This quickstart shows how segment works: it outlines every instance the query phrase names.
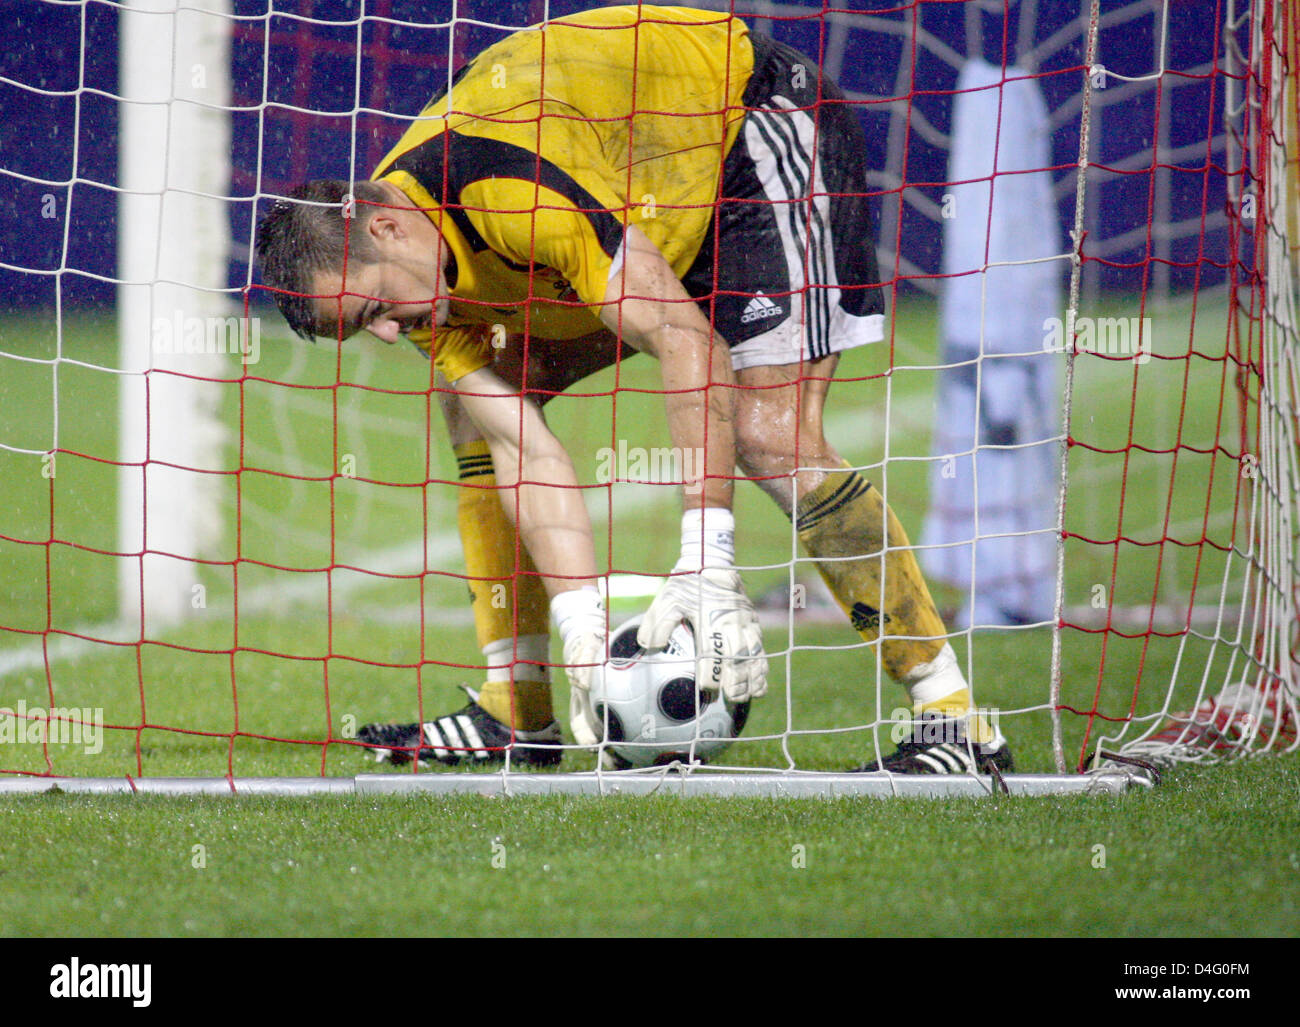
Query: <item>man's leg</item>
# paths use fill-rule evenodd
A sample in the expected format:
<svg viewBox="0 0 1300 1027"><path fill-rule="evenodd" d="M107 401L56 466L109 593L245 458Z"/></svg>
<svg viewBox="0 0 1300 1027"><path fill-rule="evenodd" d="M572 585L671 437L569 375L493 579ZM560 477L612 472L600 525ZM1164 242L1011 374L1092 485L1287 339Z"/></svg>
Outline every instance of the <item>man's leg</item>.
<svg viewBox="0 0 1300 1027"><path fill-rule="evenodd" d="M924 727L962 739L940 752L914 737L882 762L888 769L909 773L963 773L991 759L1000 770L1010 767L1009 754L994 731L981 721L967 730L962 716L971 709L971 694L903 529L876 487L848 466L823 437L822 412L839 351L883 339L885 300L877 265L869 199L875 190L863 160L869 145L854 114L841 93L832 83L809 76L801 90L792 74L817 63L777 42L756 43L755 73L746 95L747 114L740 137L728 155L717 244L707 240L692 281L693 294L708 302L715 325L731 345L739 384L737 436L740 465L790 516L828 586L864 641L877 642L883 669L906 687ZM990 742L973 760L968 741Z"/></svg>
<svg viewBox="0 0 1300 1027"><path fill-rule="evenodd" d="M376 723L364 725L356 737L379 757L400 765L416 759L447 764L500 762L513 742L516 762L548 766L559 762L562 737L553 714L550 688L548 603L542 584L525 552L516 550L515 533L504 513L489 450L450 391L439 398L458 466L458 522L477 637L486 664L486 679L466 707L419 723Z"/></svg>
<svg viewBox="0 0 1300 1027"><path fill-rule="evenodd" d="M838 358L837 354L807 363L756 367L738 371L739 393L737 435L741 467L795 521L801 541L816 561L822 577L862 638L869 642L880 639L882 665L890 676L908 689L915 712L959 716L970 711L971 693L945 636L945 628L927 588L904 529L876 488L843 460L823 437L823 409ZM993 742L993 732L981 721L971 729L975 742Z"/></svg>
<svg viewBox="0 0 1300 1027"><path fill-rule="evenodd" d="M397 764L409 761L418 749L419 759L450 763L499 761L502 748L514 741L526 746L516 752L521 762L548 765L559 761L561 736L553 711L549 667L549 604L542 581L507 516L497 480L488 447L451 390L445 387L439 400L459 469L458 522L478 643L485 657L486 677L476 701L464 709L422 724L374 724L363 727L357 738ZM533 341L526 355L518 338L499 353L493 370L543 404L574 382L633 353L604 331L586 338L564 342Z"/></svg>

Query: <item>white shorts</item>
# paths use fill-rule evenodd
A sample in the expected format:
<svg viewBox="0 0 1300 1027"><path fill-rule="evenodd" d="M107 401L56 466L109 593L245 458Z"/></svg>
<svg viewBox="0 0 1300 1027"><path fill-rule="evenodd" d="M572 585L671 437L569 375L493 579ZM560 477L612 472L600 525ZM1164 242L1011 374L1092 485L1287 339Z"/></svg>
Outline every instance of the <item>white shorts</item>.
<svg viewBox="0 0 1300 1027"><path fill-rule="evenodd" d="M835 85L823 81L819 103L817 76L798 75L795 68L816 68L816 61L765 37L754 35L755 69L744 98L749 111L724 165L723 182L713 224L682 283L732 349L733 368L803 363L884 338L884 290L879 284L865 167L865 139L856 117Z"/></svg>

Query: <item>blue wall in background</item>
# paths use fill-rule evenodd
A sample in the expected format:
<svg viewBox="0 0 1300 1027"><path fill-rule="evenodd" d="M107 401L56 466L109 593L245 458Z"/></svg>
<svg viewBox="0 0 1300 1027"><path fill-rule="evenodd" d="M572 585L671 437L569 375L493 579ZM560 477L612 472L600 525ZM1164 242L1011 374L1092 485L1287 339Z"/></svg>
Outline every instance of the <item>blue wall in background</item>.
<svg viewBox="0 0 1300 1027"><path fill-rule="evenodd" d="M53 305L58 288L65 303L112 303L116 236L117 44L117 9L95 0L83 6L51 5L32 0L0 0L0 21L6 33L0 65L0 131L0 262L29 272L0 268L0 300L7 308ZM400 117L348 116L355 104L410 116L446 80L450 47L458 65L505 31L462 23L456 30L365 23L357 96L357 0L276 1L275 7L341 25L308 24L277 14L265 17L270 0L235 0L236 24L232 47L234 107L233 130L231 226L236 248L229 275L232 287L243 286L256 198L310 177L346 177L352 165L364 176L404 127ZM850 92L892 96L899 61L911 58L902 38L854 29L840 82ZM1206 63L1221 49L1207 20L1212 4L1171 5L1169 66L1178 69ZM1222 87L1203 80L1176 90L1170 125L1173 146L1205 138L1208 122L1221 125ZM1150 94L1108 111L1099 163L1151 146L1153 106ZM1104 235L1145 222L1151 175L1116 176L1096 195ZM1155 21L1150 18L1101 35L1101 57L1112 72L1149 73ZM1223 207L1223 177L1202 169L1174 171L1169 189L1176 221ZM955 70L921 49L915 74L927 91L914 96L914 108L945 133ZM906 183L938 199L945 172L945 151L912 134ZM1040 67L1042 86L1053 109L1077 93L1082 54L1075 49L1057 52ZM538 0L460 0L459 16L518 26L535 20L544 9ZM939 225L903 205L905 254L927 270L938 270ZM366 12L426 24L451 17L451 0L368 0ZM964 50L966 12L960 4L927 3L915 9L924 29ZM807 19L760 22L764 29L815 56L821 47L820 4L810 4ZM1102 285L1133 290L1140 288L1144 253L1140 245L1100 272ZM1040 4L1036 39L1046 38L1077 15L1077 4ZM1174 247L1173 284L1188 286L1197 270L1197 240ZM861 109L875 163L882 162L886 116L882 106ZM1077 121L1060 127L1054 143L1056 164L1073 164L1078 150ZM982 15L985 57L1002 62L1001 17ZM1206 256L1220 265L1226 258L1226 231L1211 232ZM559 15L592 7L590 0L554 1L549 12ZM1073 222L1072 194L1060 204L1063 229ZM316 115L288 112L276 104L310 107ZM1223 275L1202 262L1203 282ZM1010 38L1014 40L1019 6L1011 6ZM910 20L911 8L880 16ZM270 73L262 77L268 32Z"/></svg>

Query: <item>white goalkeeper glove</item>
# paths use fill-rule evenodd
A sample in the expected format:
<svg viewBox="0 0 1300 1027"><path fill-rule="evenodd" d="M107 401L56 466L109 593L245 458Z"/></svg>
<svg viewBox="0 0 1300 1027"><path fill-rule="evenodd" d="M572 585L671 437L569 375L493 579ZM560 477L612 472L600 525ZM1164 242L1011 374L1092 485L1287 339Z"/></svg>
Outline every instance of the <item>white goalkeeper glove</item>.
<svg viewBox="0 0 1300 1027"><path fill-rule="evenodd" d="M604 604L597 589L585 587L557 594L551 601L552 618L561 636L566 675L570 684L570 726L577 744L588 747L597 745L603 733L603 726L594 715L589 694L593 670L607 660L607 620Z"/></svg>
<svg viewBox="0 0 1300 1027"><path fill-rule="evenodd" d="M660 590L646 614L638 633L638 644L649 651L665 648L674 629L685 619L692 627L696 640L698 684L701 688L722 694L735 703L758 698L766 692L767 665L755 609L744 592L739 574L734 569L734 518L728 509L687 510L682 519L682 554L670 578Z"/></svg>

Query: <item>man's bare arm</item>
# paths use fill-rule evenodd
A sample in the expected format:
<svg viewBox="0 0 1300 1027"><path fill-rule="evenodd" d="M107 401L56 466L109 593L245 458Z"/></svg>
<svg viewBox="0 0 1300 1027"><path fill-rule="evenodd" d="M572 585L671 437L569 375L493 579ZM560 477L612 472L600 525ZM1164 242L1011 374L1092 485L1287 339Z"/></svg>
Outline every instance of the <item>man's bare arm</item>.
<svg viewBox="0 0 1300 1027"><path fill-rule="evenodd" d="M639 229L627 228L623 269L609 281L601 318L623 340L654 355L660 361L669 425L678 450L704 453L702 488L685 487L681 557L644 616L637 642L647 649L662 649L683 618L694 628L699 664L696 678L705 689L719 690L738 703L763 695L766 689L767 665L756 615L734 566L734 519L731 511L735 463L734 434L734 376L727 342L718 337L657 249Z"/></svg>
<svg viewBox="0 0 1300 1027"><path fill-rule="evenodd" d="M488 444L507 517L515 524L550 596L596 584L596 570L590 522L570 457L546 424L537 403L523 397L492 370L484 367L453 383L462 409Z"/></svg>
<svg viewBox="0 0 1300 1027"><path fill-rule="evenodd" d="M623 269L610 280L600 318L622 340L656 357L660 362L668 421L674 445L684 454L688 452L705 457L690 464L707 474L701 487L685 488L685 508L732 508L734 461L734 377L728 347L717 335L652 242L636 226L627 228Z"/></svg>

